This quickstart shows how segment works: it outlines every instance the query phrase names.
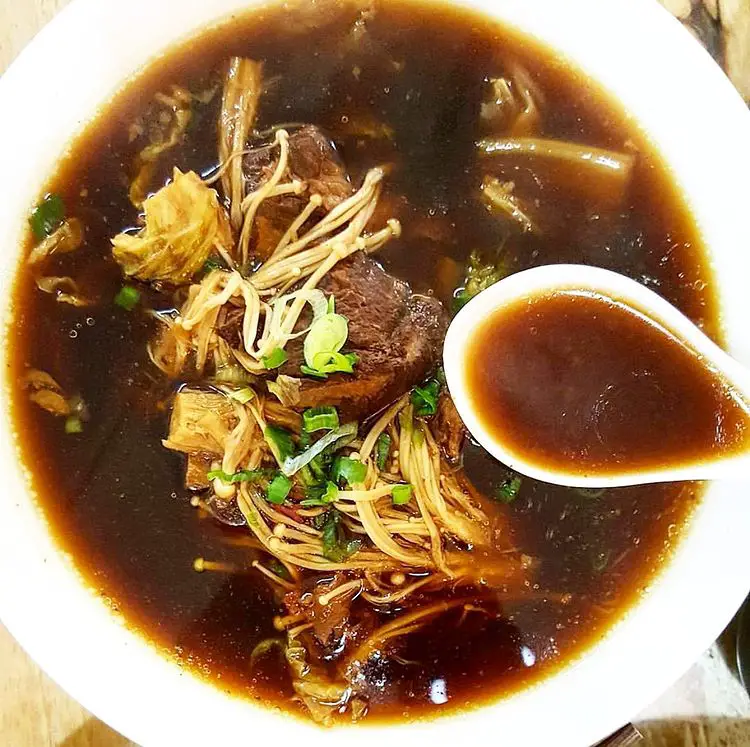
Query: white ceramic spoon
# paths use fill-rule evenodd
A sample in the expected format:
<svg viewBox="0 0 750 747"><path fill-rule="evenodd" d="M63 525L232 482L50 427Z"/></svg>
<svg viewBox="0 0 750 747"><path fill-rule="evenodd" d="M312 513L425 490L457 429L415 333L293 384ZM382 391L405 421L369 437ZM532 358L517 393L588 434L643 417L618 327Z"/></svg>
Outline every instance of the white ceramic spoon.
<svg viewBox="0 0 750 747"><path fill-rule="evenodd" d="M444 367L448 386L458 411L471 434L494 457L515 471L545 482L575 487L610 487L660 482L745 477L750 473L750 448L727 456L708 455L694 463L669 464L644 470L629 469L624 465L601 475L577 473L574 460L564 467L551 468L533 460L533 455L521 457L483 425L467 386L467 362L474 336L490 316L522 301L562 291L592 292L614 299L645 316L696 352L703 363L728 385L733 397L750 416L750 371L730 357L674 306L646 287L618 273L589 266L560 264L541 266L512 275L480 293L461 309L450 325L444 344Z"/></svg>

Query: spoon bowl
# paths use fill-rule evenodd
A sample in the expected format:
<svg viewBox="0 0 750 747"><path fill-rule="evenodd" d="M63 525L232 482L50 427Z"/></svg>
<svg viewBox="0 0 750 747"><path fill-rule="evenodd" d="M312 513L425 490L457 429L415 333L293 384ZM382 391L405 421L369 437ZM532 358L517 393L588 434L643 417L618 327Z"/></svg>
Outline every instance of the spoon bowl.
<svg viewBox="0 0 750 747"><path fill-rule="evenodd" d="M750 472L750 443L745 439L741 447L730 452L718 450L701 454L688 461L665 460L655 466L641 467L622 461L602 472L587 467L574 458L555 464L547 463L532 449L522 454L494 430L488 427L468 374L469 364L473 357L472 347L478 333L488 319L525 303L555 294L568 293L593 297L624 308L644 322L642 326L654 328L689 351L717 384L725 387L734 407L739 407L745 429L750 423L750 372L729 356L680 311L656 293L637 282L615 272L585 265L560 264L536 267L507 277L479 294L460 310L452 322L445 340L444 361L447 384L457 409L470 433L489 453L512 470L545 482L581 488L597 487L601 488L660 482L730 478ZM692 402L679 402L680 407L691 407ZM626 401L616 407L627 407Z"/></svg>

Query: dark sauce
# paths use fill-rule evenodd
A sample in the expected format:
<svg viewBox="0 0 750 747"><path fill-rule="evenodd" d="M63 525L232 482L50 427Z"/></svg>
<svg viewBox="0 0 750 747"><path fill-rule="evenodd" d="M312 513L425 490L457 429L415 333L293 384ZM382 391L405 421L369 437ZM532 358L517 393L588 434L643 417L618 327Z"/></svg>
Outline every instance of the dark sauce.
<svg viewBox="0 0 750 747"><path fill-rule="evenodd" d="M478 417L493 436L519 458L549 470L594 477L692 465L731 454L747 444L748 414L729 386L692 348L656 323L622 303L600 295L574 291L563 291L519 301L494 313L483 323L470 343L465 375Z"/></svg>
<svg viewBox="0 0 750 747"><path fill-rule="evenodd" d="M197 92L216 88L230 54L263 59L268 87L261 101L259 128L290 122L313 122L331 133L355 181L373 164L391 164L382 211L401 219L404 231L379 256L386 267L422 292L433 292L449 306L470 250L501 251L509 272L548 262L582 262L620 271L656 289L716 337L715 303L696 228L660 160L618 107L584 77L534 42L468 11L437 5L393 1L366 14L346 3L260 9L169 52L109 104L74 144L48 185L87 226L83 249L53 262L54 274L73 276L99 300L92 308L75 309L37 291L30 276L21 270L16 287L10 378L20 450L52 532L92 588L122 613L129 625L187 667L233 694L294 710L285 667L269 658L251 671L250 653L259 641L273 634L274 600L265 582L255 574L194 573L196 556L248 566L241 532L222 529L190 507L180 458L160 446L167 429L170 387L147 360L146 343L155 327L143 308L168 306L170 296L150 290L139 309L129 314L111 303L123 280L110 255L109 238L138 219L126 196L136 151L128 126L145 111L154 94L176 83ZM380 694L371 699L370 719L409 718L482 704L547 675L599 639L636 599L657 572L702 490L697 484L666 485L610 490L596 498L525 479L513 505L493 508L511 523L515 543L540 562L535 588L571 595L568 604L533 593L527 601L502 601L503 618L443 618L409 640L399 659L377 662L369 676ZM546 220L543 235L512 235L477 199L484 171L474 158L484 81L518 64L525 68L544 97L542 135L616 149L638 149L630 196L616 210L600 211L520 166L509 166L512 180L533 186ZM81 435L64 435L60 421L28 402L20 382L28 366L48 371L68 392L82 394L92 415ZM216 123L220 94L197 106L184 142L163 159L153 181L164 184L174 165L204 173L216 166ZM508 471L471 443L463 453L466 470L478 488L490 495L506 480ZM362 123L385 124L392 136L375 138Z"/></svg>

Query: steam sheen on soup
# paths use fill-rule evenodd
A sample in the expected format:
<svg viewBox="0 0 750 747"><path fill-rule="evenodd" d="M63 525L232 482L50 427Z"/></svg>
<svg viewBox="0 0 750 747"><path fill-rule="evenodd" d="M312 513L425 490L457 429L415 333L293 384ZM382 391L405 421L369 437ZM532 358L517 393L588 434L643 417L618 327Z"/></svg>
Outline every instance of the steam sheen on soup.
<svg viewBox="0 0 750 747"><path fill-rule="evenodd" d="M471 297L508 274L548 262L581 262L621 271L660 292L716 337L715 305L696 229L657 154L618 107L584 77L538 44L466 11L408 1L367 4L338 3L263 8L174 48L116 97L66 154L30 216L29 247L16 284L11 379L20 450L52 530L86 579L131 625L181 665L233 692L282 707L326 725L350 720L409 719L482 704L547 676L601 637L654 577L700 494L700 486L681 483L586 492L554 487L511 473L469 439L444 386L440 367L443 336L453 313Z"/></svg>

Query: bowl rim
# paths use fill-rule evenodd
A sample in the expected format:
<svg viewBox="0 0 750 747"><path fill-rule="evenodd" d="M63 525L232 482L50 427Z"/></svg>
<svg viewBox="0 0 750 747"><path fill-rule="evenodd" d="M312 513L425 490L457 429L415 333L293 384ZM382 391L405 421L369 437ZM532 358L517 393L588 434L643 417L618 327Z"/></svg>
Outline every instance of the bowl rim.
<svg viewBox="0 0 750 747"><path fill-rule="evenodd" d="M741 362L750 363L750 338L742 328L750 308L741 280L750 261L732 249L750 236L742 220L747 199L743 175L750 171L750 139L746 138L750 115L736 91L710 58L659 4L648 0L465 0L453 3L481 11L540 39L617 98L662 154L687 199L709 249L730 352ZM83 583L72 563L54 543L34 502L14 441L7 381L1 397L0 459L7 487L0 495L0 543L9 569L0 585L0 619L43 669L92 713L141 745L236 742L238 733L302 738L315 747L350 730L322 731L306 723L233 697L181 670L133 632ZM750 506L742 503L743 483L711 483L686 535L643 599L597 644L557 674L500 702L450 716L391 727L358 725L357 738L364 747L377 746L385 733L400 746L422 736L444 745L466 735L502 732L511 744L579 747L602 739L658 696L713 642L747 594L750 582L742 573L747 564L746 538L750 523ZM9 247L0 257L0 303L6 326L11 323L11 289L18 262L27 211L53 170L49 167L77 132L132 74L159 55L166 44L190 37L192 31L261 3L256 0L129 0L75 0L38 34L0 80L0 105L7 114L0 146L0 160L17 178L0 203L0 229ZM55 112L55 128L49 129L40 117L28 117L39 90L45 90L47 110ZM75 86L48 86L51 62L58 80L75 82ZM149 19L132 35L122 33L137 19ZM6 364L6 345L0 346L0 365ZM718 135L705 145L707 128Z"/></svg>

